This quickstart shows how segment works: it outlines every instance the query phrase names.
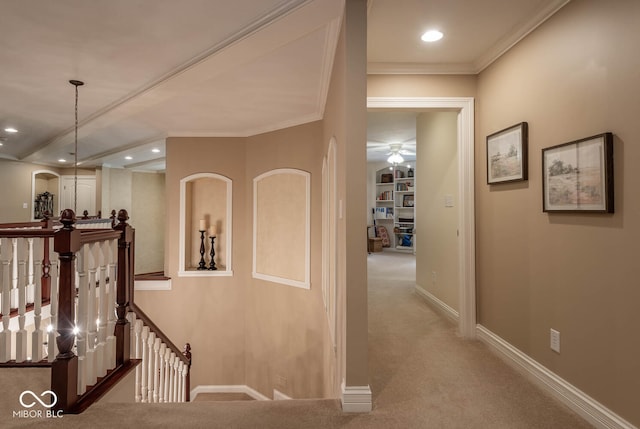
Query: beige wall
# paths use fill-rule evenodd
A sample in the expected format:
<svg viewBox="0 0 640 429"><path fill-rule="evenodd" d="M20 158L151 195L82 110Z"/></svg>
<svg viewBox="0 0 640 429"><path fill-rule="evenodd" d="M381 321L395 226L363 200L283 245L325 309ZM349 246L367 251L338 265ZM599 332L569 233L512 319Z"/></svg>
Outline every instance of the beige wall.
<svg viewBox="0 0 640 429"><path fill-rule="evenodd" d="M33 214L32 187L32 172L39 170L47 170L59 172L61 174L58 169L46 167L39 165L8 160L0 159L0 183L9 184L11 186L4 186L0 187L0 222L6 223L15 222L30 222ZM56 207L59 197L56 189L55 194ZM27 208L23 208L23 203L27 203Z"/></svg>
<svg viewBox="0 0 640 429"><path fill-rule="evenodd" d="M367 96L372 97L471 97L475 96L476 90L476 76L472 75L369 75L367 78Z"/></svg>
<svg viewBox="0 0 640 429"><path fill-rule="evenodd" d="M245 226L248 217L244 198L240 197L246 192L245 175L245 145L243 139L225 138L168 138L166 144L167 163L166 170L166 207L164 256L166 275L172 278L172 291L136 291L136 302L172 340L177 346L189 342L193 352L193 363L191 375L192 388L199 385L245 385L245 319L245 286L250 268L250 246L249 235ZM239 197L233 199L234 222L233 227L233 277L221 277L185 278L178 277L179 257L178 239L179 235L180 180L193 174L206 172L218 173L233 180L233 188Z"/></svg>
<svg viewBox="0 0 640 429"><path fill-rule="evenodd" d="M253 194L252 183L254 178L270 170L281 168L295 168L311 173L311 286L309 290L257 279L248 280L246 287L246 383L271 398L274 388L294 398L308 398L332 396L326 385L327 362L323 360L324 351L330 347L327 318L324 312L321 282L321 209L322 122L314 122L309 124L249 138L247 142L246 182L248 186L244 199L248 209L245 227L251 235L253 230L252 213ZM282 236L281 241L297 240L304 241L304 237L292 237ZM250 246L245 250L247 259L251 257ZM283 219L288 213L282 212Z"/></svg>
<svg viewBox="0 0 640 429"><path fill-rule="evenodd" d="M639 264L640 210L637 187L640 182L634 163L640 158L639 83L640 57L637 52L640 36L640 2L633 0L604 1L582 0L570 3L479 76L477 105L476 166L477 289L479 322L527 354L635 425L640 425L638 394L640 387L640 310ZM615 192L615 214L547 214L542 212L541 149L607 131L614 132ZM489 134L522 121L529 123L529 178L527 182L490 186L486 184L485 138ZM561 354L549 349L550 327L561 332Z"/></svg>
<svg viewBox="0 0 640 429"><path fill-rule="evenodd" d="M418 286L427 291L454 309L459 311L459 273L458 269L459 259L459 241L457 233L459 217L458 206L458 162L457 139L457 112L430 112L419 114L417 118L416 151L417 156L415 173L416 187L416 259L421 262L416 264L416 282ZM449 195L453 200L453 207L445 207L445 199Z"/></svg>
<svg viewBox="0 0 640 429"><path fill-rule="evenodd" d="M146 273L164 271L164 255L165 213L165 173L155 173L133 172L131 178L131 192L132 196L130 218L129 223L136 229L135 268L135 273ZM103 213L103 217L108 217L110 213Z"/></svg>
<svg viewBox="0 0 640 429"><path fill-rule="evenodd" d="M337 149L337 160L338 206L342 205L342 216L338 220L337 231L338 235L337 252L338 266L337 283L338 316L337 321L337 365L333 388L335 392L343 380L347 386L369 386L368 355L368 340L366 242L365 237L367 218L366 180L367 176L366 155L366 0L348 0L346 4L343 28L337 49L324 119L324 154L328 153L330 139L335 137Z"/></svg>

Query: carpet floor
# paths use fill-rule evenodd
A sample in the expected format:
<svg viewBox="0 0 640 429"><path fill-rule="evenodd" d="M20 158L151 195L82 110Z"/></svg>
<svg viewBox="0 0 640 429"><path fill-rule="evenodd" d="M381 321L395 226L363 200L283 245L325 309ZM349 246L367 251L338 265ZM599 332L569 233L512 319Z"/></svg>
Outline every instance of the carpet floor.
<svg viewBox="0 0 640 429"><path fill-rule="evenodd" d="M67 415L57 419L13 418L11 412L20 393L3 394L4 398L16 397L16 401L0 401L0 428L26 427L79 428L255 428L403 428L472 428L509 429L528 428L573 429L591 428L589 424L508 366L480 342L460 339L454 325L436 313L415 292L415 258L411 255L389 252L369 254L369 360L374 411L366 414L343 414L338 400L236 401L197 401L186 404L96 404L80 415ZM35 372L16 376L30 379L36 389L42 389L48 377L45 369L40 377ZM25 379L11 381L9 372L0 371L2 385L27 386Z"/></svg>

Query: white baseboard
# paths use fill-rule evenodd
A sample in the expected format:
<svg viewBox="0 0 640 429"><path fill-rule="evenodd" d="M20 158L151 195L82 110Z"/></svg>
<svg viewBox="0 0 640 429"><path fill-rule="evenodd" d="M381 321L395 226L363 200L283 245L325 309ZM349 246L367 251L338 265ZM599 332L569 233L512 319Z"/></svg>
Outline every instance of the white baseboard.
<svg viewBox="0 0 640 429"><path fill-rule="evenodd" d="M415 286L415 291L436 309L440 313L450 320L457 324L459 323L459 312L451 307L429 292L418 285Z"/></svg>
<svg viewBox="0 0 640 429"><path fill-rule="evenodd" d="M484 342L510 365L533 381L537 385L541 387L596 427L604 429L637 429L634 425L619 416L574 386L534 360L486 328L481 325L477 325L476 330L478 339Z"/></svg>
<svg viewBox="0 0 640 429"><path fill-rule="evenodd" d="M170 278L165 280L139 280L134 282L134 290L148 291L153 290L172 290L172 283Z"/></svg>
<svg viewBox="0 0 640 429"><path fill-rule="evenodd" d="M342 407L344 412L367 413L372 410L372 393L369 386L345 386L343 383L342 388Z"/></svg>
<svg viewBox="0 0 640 429"><path fill-rule="evenodd" d="M292 398L276 389L273 389L273 400L291 400Z"/></svg>
<svg viewBox="0 0 640 429"><path fill-rule="evenodd" d="M191 402L192 402L199 393L244 393L256 400L267 401L272 400L254 389L246 385L199 385L192 389L190 393Z"/></svg>

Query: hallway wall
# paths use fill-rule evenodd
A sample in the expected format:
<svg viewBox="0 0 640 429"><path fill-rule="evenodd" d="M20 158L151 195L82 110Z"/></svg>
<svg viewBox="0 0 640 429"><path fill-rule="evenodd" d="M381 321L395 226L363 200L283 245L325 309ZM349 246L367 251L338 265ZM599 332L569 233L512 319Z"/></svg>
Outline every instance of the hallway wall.
<svg viewBox="0 0 640 429"><path fill-rule="evenodd" d="M640 313L639 263L640 243L640 200L636 189L640 181L635 164L640 158L640 121L636 120L640 107L640 58L636 50L640 40L640 3L634 0L601 1L597 0L571 1L550 19L479 75L477 105L476 154L477 293L479 322L484 326L635 425L640 425L640 411L637 393L640 389ZM607 131L614 133L615 214L548 214L542 212L541 149L601 133ZM522 121L529 123L529 181L490 186L486 184L485 136ZM549 346L550 327L561 332L561 353L553 352Z"/></svg>
<svg viewBox="0 0 640 429"><path fill-rule="evenodd" d="M417 230L416 249L416 284L455 310L459 312L459 244L458 231L459 213L457 129L458 112L423 112L417 116L416 155L416 226ZM448 195L452 200L452 207L445 206L445 199Z"/></svg>

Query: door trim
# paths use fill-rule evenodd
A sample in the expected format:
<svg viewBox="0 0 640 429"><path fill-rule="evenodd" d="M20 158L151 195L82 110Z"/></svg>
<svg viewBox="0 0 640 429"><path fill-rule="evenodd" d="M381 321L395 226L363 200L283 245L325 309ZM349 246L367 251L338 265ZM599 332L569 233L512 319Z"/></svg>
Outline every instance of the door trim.
<svg viewBox="0 0 640 429"><path fill-rule="evenodd" d="M459 331L462 337L469 339L476 338L476 303L475 280L475 218L474 195L474 97L367 97L367 109L386 109L423 110L427 109L442 110L454 110L458 112L458 166L460 219L458 228L460 241L459 252Z"/></svg>

